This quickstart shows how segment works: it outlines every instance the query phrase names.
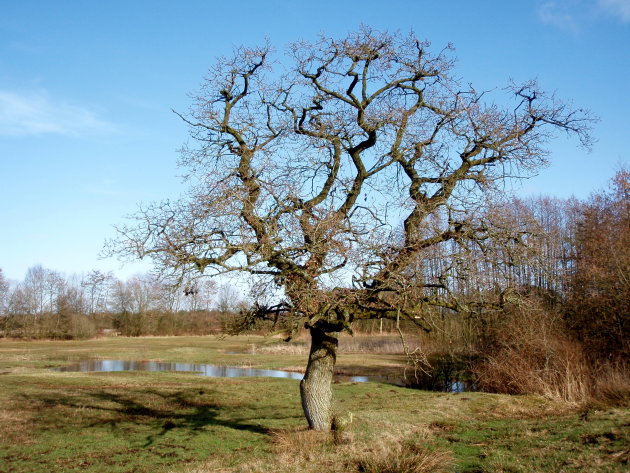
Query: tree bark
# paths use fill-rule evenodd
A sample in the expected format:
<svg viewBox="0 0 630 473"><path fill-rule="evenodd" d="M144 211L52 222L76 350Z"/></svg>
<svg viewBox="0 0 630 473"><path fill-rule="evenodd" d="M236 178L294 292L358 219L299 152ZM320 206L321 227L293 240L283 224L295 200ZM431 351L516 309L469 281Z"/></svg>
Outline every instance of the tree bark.
<svg viewBox="0 0 630 473"><path fill-rule="evenodd" d="M311 347L305 375L300 385L302 406L307 420L311 429L322 431L330 430L332 421L332 379L338 344L339 332L328 332L315 328L311 328Z"/></svg>

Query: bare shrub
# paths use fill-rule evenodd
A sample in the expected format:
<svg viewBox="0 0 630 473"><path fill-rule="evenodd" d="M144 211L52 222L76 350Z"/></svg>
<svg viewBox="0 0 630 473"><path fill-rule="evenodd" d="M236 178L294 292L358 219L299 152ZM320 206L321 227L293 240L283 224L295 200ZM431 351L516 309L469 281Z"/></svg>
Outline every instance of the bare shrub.
<svg viewBox="0 0 630 473"><path fill-rule="evenodd" d="M511 394L538 394L550 399L582 405L595 399L606 399L610 402L620 402L627 397L630 387L627 366L597 363L590 361L581 344L571 336L559 314L551 310L535 299L522 300L505 315L505 319L492 330L490 338L485 344L482 360L473 367L477 386L484 391Z"/></svg>
<svg viewBox="0 0 630 473"><path fill-rule="evenodd" d="M85 339L94 337L96 334L96 328L95 324L88 316L79 314L73 314L68 317L68 319L66 323L67 327L66 329L67 337L73 339Z"/></svg>
<svg viewBox="0 0 630 473"><path fill-rule="evenodd" d="M512 394L535 393L549 398L573 402L581 401L588 397L588 366L580 346L566 337L560 328L562 322L558 315L543 308L536 300L522 301L507 314L505 319L492 332L486 348L488 352L483 361L475 366L474 371L477 377L477 384L483 390L494 392Z"/></svg>
<svg viewBox="0 0 630 473"><path fill-rule="evenodd" d="M566 318L571 327L588 349L589 356L593 358L612 360L630 359L630 170L622 169L613 178L609 190L594 195L578 210L580 214L575 237L574 271L569 280L569 297L567 303Z"/></svg>

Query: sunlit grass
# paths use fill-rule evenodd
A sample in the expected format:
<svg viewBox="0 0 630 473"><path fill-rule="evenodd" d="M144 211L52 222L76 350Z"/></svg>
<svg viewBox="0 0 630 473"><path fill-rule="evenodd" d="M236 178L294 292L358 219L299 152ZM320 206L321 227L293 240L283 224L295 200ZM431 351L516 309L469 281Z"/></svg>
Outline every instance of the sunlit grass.
<svg viewBox="0 0 630 473"><path fill-rule="evenodd" d="M298 381L284 379L246 378L225 379L207 378L185 373L122 372L114 373L61 373L48 369L87 356L93 357L235 364L248 361L255 367L304 366L303 354L252 354L249 346L271 343L263 337L243 337L221 340L210 337L115 339L74 342L0 342L0 402L0 472L172 472L205 473L303 472L417 471L490 472L623 472L628 468L630 419L629 409L600 407L576 410L567 405L534 396L512 396L477 393L448 394L417 391L379 383L335 383L336 412L345 427L338 436L307 431L300 406ZM359 355L340 355L340 362L350 366L361 365ZM380 354L386 369L392 369L395 357ZM371 371L378 367L379 355L365 361Z"/></svg>

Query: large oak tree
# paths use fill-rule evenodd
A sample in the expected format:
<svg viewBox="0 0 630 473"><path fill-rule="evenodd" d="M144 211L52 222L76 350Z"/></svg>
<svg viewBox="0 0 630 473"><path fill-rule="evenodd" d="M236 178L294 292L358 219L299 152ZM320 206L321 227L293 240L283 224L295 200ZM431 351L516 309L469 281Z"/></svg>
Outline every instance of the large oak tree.
<svg viewBox="0 0 630 473"><path fill-rule="evenodd" d="M468 310L475 301L459 301L451 287L465 267L466 249L497 237L499 229L479 215L487 195L508 177L527 174L546 162L546 142L557 130L576 134L584 145L588 140L589 115L573 108L538 89L537 83L511 84L491 92L480 92L454 78L450 46L435 54L413 35L381 33L364 28L342 40L322 37L316 42L295 42L280 59L274 59L270 46L237 50L233 57L219 59L210 71L189 115L181 115L190 127L194 145L183 150L181 163L188 171L190 191L183 199L152 204L136 214L134 223L121 228L115 252L132 257L150 257L163 271L182 275L193 272L215 275L242 271L255 276L281 290L274 304L257 304L254 316L290 318L294 327L309 329L312 341L306 373L301 385L302 406L311 428L325 430L331 428L331 384L339 334L355 320L371 318L407 318L422 325L422 307L435 304L455 311ZM451 254L437 271L426 272L422 255L444 244L462 250Z"/></svg>

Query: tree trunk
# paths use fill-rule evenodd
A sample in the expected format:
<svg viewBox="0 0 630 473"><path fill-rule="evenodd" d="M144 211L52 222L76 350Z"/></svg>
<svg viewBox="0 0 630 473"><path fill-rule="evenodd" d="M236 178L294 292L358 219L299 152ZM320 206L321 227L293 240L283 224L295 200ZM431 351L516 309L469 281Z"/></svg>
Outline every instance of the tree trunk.
<svg viewBox="0 0 630 473"><path fill-rule="evenodd" d="M332 419L332 379L338 344L339 332L325 332L316 328L311 328L311 347L305 375L300 385L302 406L307 420L311 429L318 430L330 430Z"/></svg>

